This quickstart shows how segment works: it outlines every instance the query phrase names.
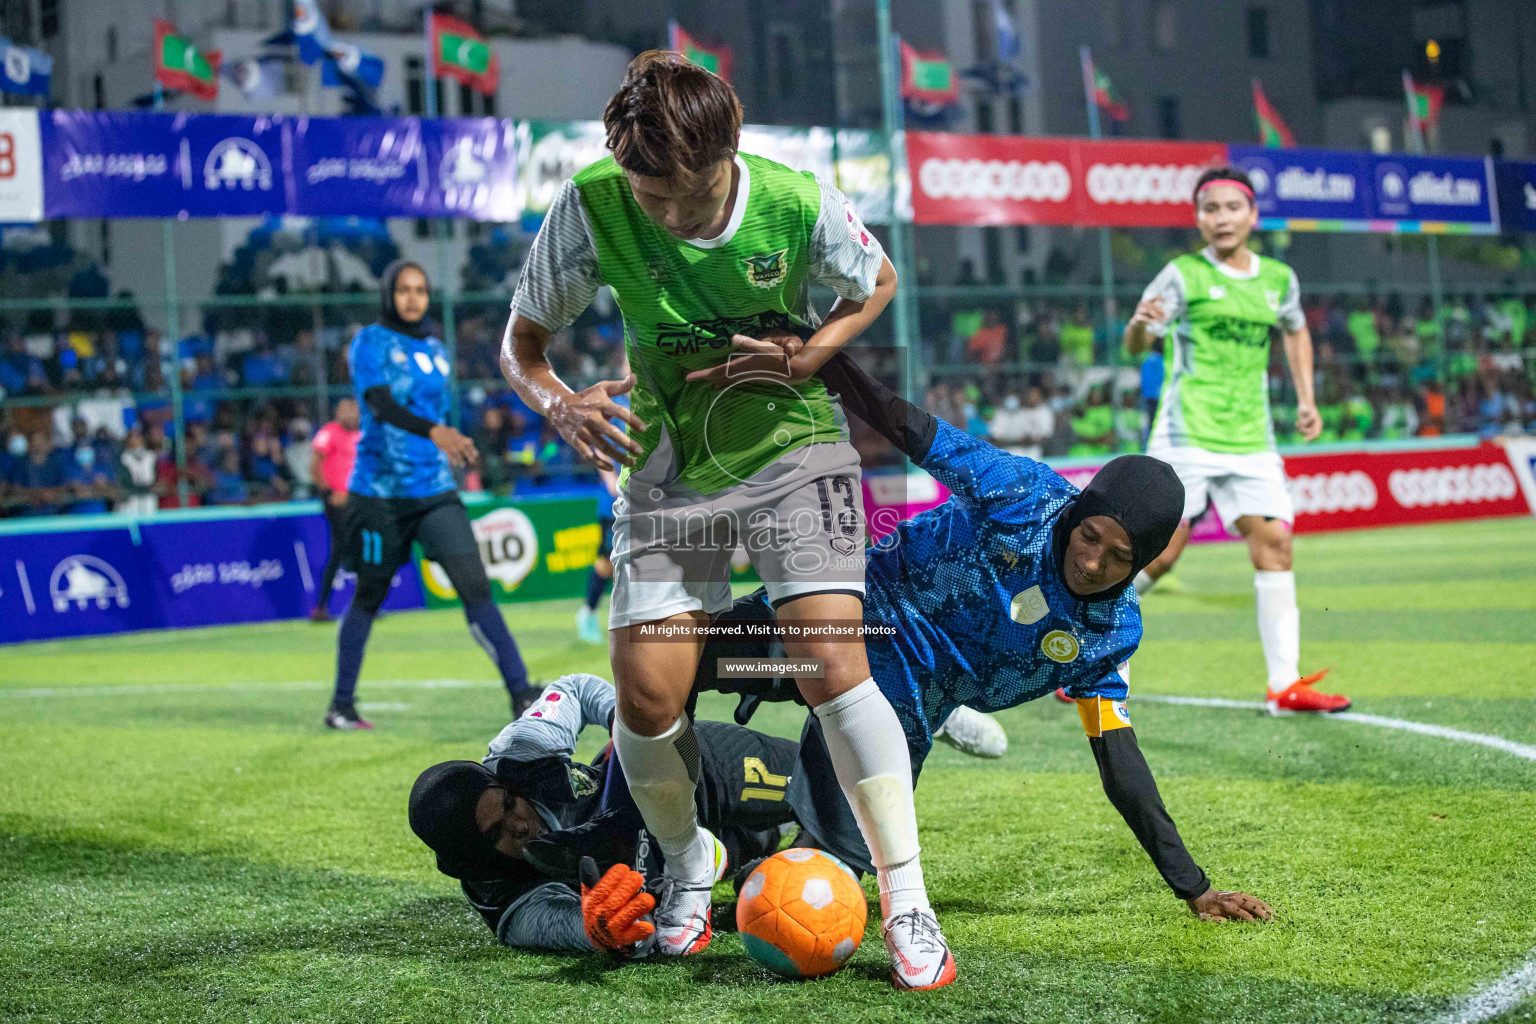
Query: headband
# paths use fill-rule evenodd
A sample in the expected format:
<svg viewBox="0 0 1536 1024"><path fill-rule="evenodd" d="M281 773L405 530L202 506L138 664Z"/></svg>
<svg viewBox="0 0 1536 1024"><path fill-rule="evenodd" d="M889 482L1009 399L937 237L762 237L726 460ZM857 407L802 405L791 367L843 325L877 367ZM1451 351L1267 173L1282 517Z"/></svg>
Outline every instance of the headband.
<svg viewBox="0 0 1536 1024"><path fill-rule="evenodd" d="M1248 185L1236 179L1218 178L1206 182L1200 186L1196 193L1197 197L1210 187L1224 185L1235 187L1245 194L1252 204L1255 200L1254 193Z"/></svg>

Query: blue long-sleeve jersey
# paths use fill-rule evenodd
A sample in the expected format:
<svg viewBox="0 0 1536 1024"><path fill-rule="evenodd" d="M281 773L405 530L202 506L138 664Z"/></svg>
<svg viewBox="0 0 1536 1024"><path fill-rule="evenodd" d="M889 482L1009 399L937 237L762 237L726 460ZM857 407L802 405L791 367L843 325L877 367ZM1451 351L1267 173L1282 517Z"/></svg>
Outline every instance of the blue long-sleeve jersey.
<svg viewBox="0 0 1536 1024"><path fill-rule="evenodd" d="M1016 706L1064 686L1073 698L1100 697L1114 703L1114 713L1123 717L1130 660L1143 634L1138 600L1132 587L1112 600L1085 602L1070 594L1052 555L1055 523L1078 490L1044 464L1005 452L942 421L920 466L953 492L951 500L904 522L869 551L865 624L894 626L895 637L872 639L866 645L875 680L897 709L915 756L925 755L937 727L958 704L989 712Z"/></svg>
<svg viewBox="0 0 1536 1024"><path fill-rule="evenodd" d="M363 396L372 386L387 386L396 402L414 414L441 424L447 419L450 398L449 385L450 367L443 344L434 337L416 339L373 323L361 329L352 339L349 350L349 365L361 417L361 431L348 489L357 494L382 498L426 498L455 489L455 483L446 455L428 439L379 420Z"/></svg>

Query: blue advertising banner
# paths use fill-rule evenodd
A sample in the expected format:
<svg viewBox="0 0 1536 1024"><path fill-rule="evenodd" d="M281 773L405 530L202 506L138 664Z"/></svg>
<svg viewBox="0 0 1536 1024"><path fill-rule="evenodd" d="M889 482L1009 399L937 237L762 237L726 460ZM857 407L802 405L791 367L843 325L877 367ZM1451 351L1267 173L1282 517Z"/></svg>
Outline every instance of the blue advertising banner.
<svg viewBox="0 0 1536 1024"><path fill-rule="evenodd" d="M1394 155L1372 157L1373 217L1384 220L1432 222L1481 228L1490 231L1496 227L1493 192L1489 162L1477 159Z"/></svg>
<svg viewBox="0 0 1536 1024"><path fill-rule="evenodd" d="M1496 164L1499 210L1500 218L1506 230L1536 232L1536 163L1501 161Z"/></svg>
<svg viewBox="0 0 1536 1024"><path fill-rule="evenodd" d="M422 188L424 158L419 119L361 118L299 118L290 124L292 180L291 212L311 216L348 216L363 213L373 217L414 216L416 199Z"/></svg>
<svg viewBox="0 0 1536 1024"><path fill-rule="evenodd" d="M441 119L420 121L425 168L412 215L425 217L446 216L472 220L517 221L520 211L516 186L517 143L514 122L505 119L485 118L481 119Z"/></svg>
<svg viewBox="0 0 1536 1024"><path fill-rule="evenodd" d="M0 643L162 628L189 627L303 617L312 609L328 547L328 525L319 513L207 518L171 518L91 529L0 533ZM397 573L385 609L421 608L425 604L419 573L410 564ZM343 573L332 599L332 613L339 613L351 597L352 577Z"/></svg>
<svg viewBox="0 0 1536 1024"><path fill-rule="evenodd" d="M1372 218L1370 158L1367 154L1304 149L1284 150L1254 146L1229 145L1229 155L1234 165L1246 171L1252 181L1261 216L1265 218L1336 220L1363 220Z"/></svg>
<svg viewBox="0 0 1536 1024"><path fill-rule="evenodd" d="M55 110L41 117L45 218L96 217L198 217L256 215L285 212L287 204L283 129L280 121L268 117Z"/></svg>

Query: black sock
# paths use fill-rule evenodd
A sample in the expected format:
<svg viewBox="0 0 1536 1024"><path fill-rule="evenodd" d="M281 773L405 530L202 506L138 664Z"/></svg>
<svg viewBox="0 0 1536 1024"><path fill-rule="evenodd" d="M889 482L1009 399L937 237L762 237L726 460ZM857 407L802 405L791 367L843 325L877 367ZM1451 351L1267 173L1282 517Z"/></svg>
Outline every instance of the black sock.
<svg viewBox="0 0 1536 1024"><path fill-rule="evenodd" d="M507 689L515 694L528 688L527 671L516 642L510 634L494 601L489 598L472 605L466 605L464 611L471 633L497 665Z"/></svg>
<svg viewBox="0 0 1536 1024"><path fill-rule="evenodd" d="M594 570L589 575L586 586L585 603L588 610L595 610L607 586L610 579L602 576Z"/></svg>
<svg viewBox="0 0 1536 1024"><path fill-rule="evenodd" d="M353 709L355 691L367 641L370 633L374 615L358 608L355 599L343 617L338 632L338 650L335 686L331 708L340 711Z"/></svg>

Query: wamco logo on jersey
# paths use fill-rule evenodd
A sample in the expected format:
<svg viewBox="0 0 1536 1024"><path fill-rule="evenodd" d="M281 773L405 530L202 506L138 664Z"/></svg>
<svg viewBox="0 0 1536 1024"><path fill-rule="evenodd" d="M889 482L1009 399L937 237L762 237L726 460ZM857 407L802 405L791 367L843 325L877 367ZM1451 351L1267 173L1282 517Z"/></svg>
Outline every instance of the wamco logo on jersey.
<svg viewBox="0 0 1536 1024"><path fill-rule="evenodd" d="M204 172L204 186L211 191L227 188L233 189L268 191L272 188L272 169L270 161L264 151L249 139L235 137L223 140L214 147L205 161Z"/></svg>
<svg viewBox="0 0 1536 1024"><path fill-rule="evenodd" d="M923 162L918 173L918 185L926 195L936 199L973 199L1062 202L1072 193L1071 174L1061 162L931 158Z"/></svg>
<svg viewBox="0 0 1536 1024"><path fill-rule="evenodd" d="M1085 183L1089 197L1098 204L1191 204L1194 186L1204 168L1198 165L1094 164L1088 170Z"/></svg>
<svg viewBox="0 0 1536 1024"><path fill-rule="evenodd" d="M92 555L73 555L60 562L54 569L50 579L50 595L55 612L66 612L72 604L77 610L84 610L90 604L103 611L109 607L128 608L130 603L127 586L121 574L107 562Z"/></svg>

